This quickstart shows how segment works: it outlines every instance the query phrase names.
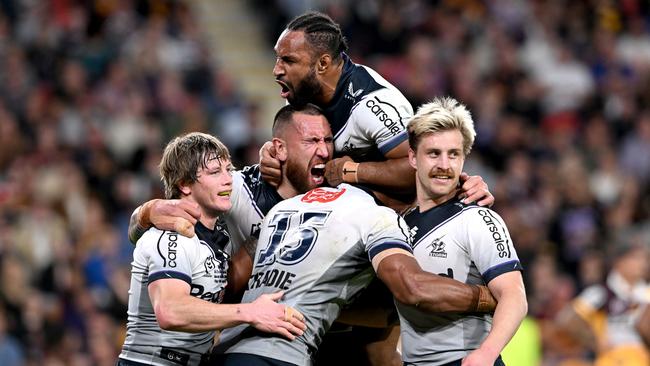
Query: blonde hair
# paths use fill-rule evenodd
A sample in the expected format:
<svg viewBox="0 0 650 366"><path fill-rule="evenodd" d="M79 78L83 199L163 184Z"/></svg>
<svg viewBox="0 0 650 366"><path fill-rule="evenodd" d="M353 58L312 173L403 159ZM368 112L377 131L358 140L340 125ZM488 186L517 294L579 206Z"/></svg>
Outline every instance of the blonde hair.
<svg viewBox="0 0 650 366"><path fill-rule="evenodd" d="M408 125L409 145L415 152L423 135L450 130L459 130L463 139L463 152L466 157L470 153L476 134L473 121L470 113L465 106L453 98L449 97L436 97L430 102L420 106Z"/></svg>
<svg viewBox="0 0 650 366"><path fill-rule="evenodd" d="M193 132L175 138L169 142L165 148L159 167L161 178L163 182L165 191L165 197L168 199L181 197L180 184L190 184L196 182L198 178L197 175L199 168L206 168L209 161L215 158L221 160L230 160L230 155L226 146L214 136L208 134L197 132Z"/></svg>

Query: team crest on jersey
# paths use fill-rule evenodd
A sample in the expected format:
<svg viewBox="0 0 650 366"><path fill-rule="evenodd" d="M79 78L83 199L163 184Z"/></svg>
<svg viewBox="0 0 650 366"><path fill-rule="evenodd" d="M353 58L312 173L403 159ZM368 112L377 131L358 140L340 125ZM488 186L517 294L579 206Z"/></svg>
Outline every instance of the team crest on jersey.
<svg viewBox="0 0 650 366"><path fill-rule="evenodd" d="M360 95L364 92L364 89L359 89L355 91L353 87L353 85L351 81L348 85L348 94L344 96L349 99L354 100Z"/></svg>
<svg viewBox="0 0 650 366"><path fill-rule="evenodd" d="M431 248L431 250L429 254L430 257L447 258L447 253L445 250L446 245L442 240L443 237L437 238L433 240L433 242L426 248Z"/></svg>
<svg viewBox="0 0 650 366"><path fill-rule="evenodd" d="M307 203L317 202L324 203L330 202L335 200L343 194L347 190L342 188L340 191L332 191L326 190L322 188L316 188L306 193L302 198L301 201Z"/></svg>

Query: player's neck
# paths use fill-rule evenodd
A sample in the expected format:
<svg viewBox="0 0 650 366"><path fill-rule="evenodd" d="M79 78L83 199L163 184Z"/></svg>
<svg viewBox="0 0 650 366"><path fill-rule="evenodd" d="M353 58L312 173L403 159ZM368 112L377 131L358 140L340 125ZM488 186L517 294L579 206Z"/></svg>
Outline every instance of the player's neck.
<svg viewBox="0 0 650 366"><path fill-rule="evenodd" d="M221 212L207 209L207 208L200 205L199 204L199 208L201 215L198 221L201 222L202 225L211 230L213 230L219 217L223 213ZM192 195L184 196L182 199L198 204Z"/></svg>
<svg viewBox="0 0 650 366"><path fill-rule="evenodd" d="M293 197L299 194L300 194L295 187L291 184L286 176L282 176L282 183L278 186L277 191L280 196L284 199L292 198Z"/></svg>
<svg viewBox="0 0 650 366"><path fill-rule="evenodd" d="M416 199L420 213L440 205L448 201L456 196L458 190L453 190L449 193L445 195L437 195L427 194L422 187L418 186L417 189L417 199Z"/></svg>
<svg viewBox="0 0 650 366"><path fill-rule="evenodd" d="M340 62L336 67L321 78L321 94L319 99L318 104L322 106L327 106L333 98L336 90L337 85L342 73L344 62Z"/></svg>
<svg viewBox="0 0 650 366"><path fill-rule="evenodd" d="M208 216L205 212L202 212L200 221L203 226L204 226L210 230L214 230L215 225L217 220L219 216L209 217Z"/></svg>

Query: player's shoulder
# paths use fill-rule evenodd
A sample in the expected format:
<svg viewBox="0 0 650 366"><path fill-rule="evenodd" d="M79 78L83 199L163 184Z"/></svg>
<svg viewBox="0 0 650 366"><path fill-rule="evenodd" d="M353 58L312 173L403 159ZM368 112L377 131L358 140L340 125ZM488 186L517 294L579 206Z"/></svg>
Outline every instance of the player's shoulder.
<svg viewBox="0 0 650 366"><path fill-rule="evenodd" d="M247 166L233 174L233 183L234 189L238 190L240 194L254 201L254 205L258 207L261 212L265 214L274 206L283 199L278 193L276 188L264 181L261 175L259 164L254 164L256 165Z"/></svg>
<svg viewBox="0 0 650 366"><path fill-rule="evenodd" d="M365 189L347 183L343 183L336 187L317 187L303 194L282 202L275 207L283 207L298 204L319 204L338 205L350 209L360 209L359 214L364 214L369 210L382 210L386 209L392 211L388 208L379 205L372 193Z"/></svg>
<svg viewBox="0 0 650 366"><path fill-rule="evenodd" d="M165 231L159 229L155 227L152 227L147 230L144 233L137 242L136 247L141 247L146 244L156 243L161 238Z"/></svg>
<svg viewBox="0 0 650 366"><path fill-rule="evenodd" d="M400 90L371 68L366 66L362 66L365 70L370 78L376 83L382 87L380 88L376 88L369 93L369 95L377 95L382 96L385 98L389 98L391 102L398 104L403 104L411 106L407 99Z"/></svg>
<svg viewBox="0 0 650 366"><path fill-rule="evenodd" d="M460 203L463 205L462 214L463 219L468 220L472 222L482 222L489 225L496 223L503 225L505 224L502 218L499 213L489 207L484 206L480 206L476 203L466 204Z"/></svg>
<svg viewBox="0 0 650 366"><path fill-rule="evenodd" d="M198 243L198 239L196 235L189 237L184 236L175 231L162 230L152 227L146 231L137 243L136 248L142 245L147 246L154 246L156 247L161 246L173 247L180 244L185 245L194 244Z"/></svg>
<svg viewBox="0 0 650 366"><path fill-rule="evenodd" d="M452 198L452 199L444 203L424 211L420 211L419 206L415 206L403 213L403 217L410 223L420 221L437 222L442 223L456 218L480 207L474 203L466 204L457 198Z"/></svg>
<svg viewBox="0 0 650 366"><path fill-rule="evenodd" d="M239 170L233 172L233 179L239 180L243 182L249 186L252 186L257 184L262 180L259 165L255 163L254 165L246 166Z"/></svg>
<svg viewBox="0 0 650 366"><path fill-rule="evenodd" d="M390 106L394 109L400 112L407 110L412 112L412 106L405 96L393 85L371 68L364 65L356 64L349 78L344 93L346 98L350 99L355 101L354 111L358 109L361 111L370 109L376 111L380 108Z"/></svg>

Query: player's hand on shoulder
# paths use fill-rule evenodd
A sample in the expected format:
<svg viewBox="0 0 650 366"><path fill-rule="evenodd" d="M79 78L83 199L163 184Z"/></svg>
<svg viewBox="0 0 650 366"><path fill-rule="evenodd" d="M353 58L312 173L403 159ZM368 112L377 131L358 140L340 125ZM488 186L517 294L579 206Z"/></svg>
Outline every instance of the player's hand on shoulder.
<svg viewBox="0 0 650 366"><path fill-rule="evenodd" d="M172 199L174 200L154 200L149 209L149 217L152 224L158 229L165 230L175 231L184 236L189 237L194 236L194 227L201 215L198 204L184 200Z"/></svg>
<svg viewBox="0 0 650 366"><path fill-rule="evenodd" d="M481 348L478 348L470 353L469 355L462 360L461 366L485 366L494 365L496 359L499 354L495 355L488 351Z"/></svg>
<svg viewBox="0 0 650 366"><path fill-rule="evenodd" d="M489 190L487 184L482 177L477 175L471 176L464 172L460 174L461 190L460 198L467 204L474 202L481 206L491 207L496 200Z"/></svg>
<svg viewBox="0 0 650 366"><path fill-rule="evenodd" d="M274 147L272 142L268 141L260 148L259 154L260 162L260 172L263 179L272 186L276 188L280 185L282 179L281 170L281 163L276 157L275 147Z"/></svg>
<svg viewBox="0 0 650 366"><path fill-rule="evenodd" d="M283 296L283 292L279 292L272 294L264 294L251 303L252 313L250 324L259 330L279 334L291 340L303 334L306 328L304 315L294 308L286 305L277 303Z"/></svg>
<svg viewBox="0 0 650 366"><path fill-rule="evenodd" d="M344 177L344 167L345 163L349 161L354 161L348 156L344 156L344 157L333 159L327 162L325 168L325 178L328 184L333 187L337 187L341 183L345 182Z"/></svg>

